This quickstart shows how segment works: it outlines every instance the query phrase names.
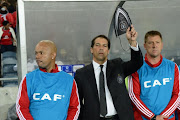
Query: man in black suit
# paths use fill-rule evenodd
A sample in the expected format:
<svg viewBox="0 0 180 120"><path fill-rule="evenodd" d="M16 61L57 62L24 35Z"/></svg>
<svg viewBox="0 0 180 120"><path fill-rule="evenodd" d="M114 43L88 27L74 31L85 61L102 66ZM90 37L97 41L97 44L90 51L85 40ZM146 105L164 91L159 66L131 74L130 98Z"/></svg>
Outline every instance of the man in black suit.
<svg viewBox="0 0 180 120"><path fill-rule="evenodd" d="M78 120L132 120L134 119L132 107L125 85L125 77L135 72L141 67L143 63L143 59L142 54L136 40L138 35L133 26L131 26L131 32L129 27L126 32L126 36L128 40L131 47L131 60L127 62L123 62L121 58L111 60L107 60L110 48L110 40L106 36L102 35L97 36L92 40L91 47L91 52L93 56L93 60L92 63L76 71L75 78L78 88L80 103L81 106L80 113ZM104 78L104 87L101 87L102 82L101 79ZM103 72L104 77L99 77L102 76L101 72ZM102 92L105 87L105 93ZM103 65L101 69L100 65Z"/></svg>

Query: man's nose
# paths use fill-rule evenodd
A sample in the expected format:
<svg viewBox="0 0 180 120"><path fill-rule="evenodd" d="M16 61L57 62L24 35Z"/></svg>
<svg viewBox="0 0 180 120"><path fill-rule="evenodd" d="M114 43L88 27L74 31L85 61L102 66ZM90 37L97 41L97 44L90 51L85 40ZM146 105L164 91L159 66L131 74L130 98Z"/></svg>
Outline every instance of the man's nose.
<svg viewBox="0 0 180 120"><path fill-rule="evenodd" d="M155 48L157 44L155 43L153 43L153 47Z"/></svg>
<svg viewBox="0 0 180 120"><path fill-rule="evenodd" d="M37 60L40 56L37 52L36 57Z"/></svg>
<svg viewBox="0 0 180 120"><path fill-rule="evenodd" d="M101 49L103 49L105 47L101 45L100 48Z"/></svg>

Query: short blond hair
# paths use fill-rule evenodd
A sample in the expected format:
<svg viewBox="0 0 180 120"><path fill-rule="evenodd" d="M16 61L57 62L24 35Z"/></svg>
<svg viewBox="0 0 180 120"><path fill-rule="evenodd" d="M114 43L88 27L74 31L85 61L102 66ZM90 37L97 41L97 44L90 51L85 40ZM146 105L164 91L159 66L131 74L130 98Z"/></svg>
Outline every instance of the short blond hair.
<svg viewBox="0 0 180 120"><path fill-rule="evenodd" d="M149 36L156 36L156 35L160 37L162 42L162 36L160 32L159 31L151 30L153 31L148 31L145 35L144 39L144 43L146 43Z"/></svg>

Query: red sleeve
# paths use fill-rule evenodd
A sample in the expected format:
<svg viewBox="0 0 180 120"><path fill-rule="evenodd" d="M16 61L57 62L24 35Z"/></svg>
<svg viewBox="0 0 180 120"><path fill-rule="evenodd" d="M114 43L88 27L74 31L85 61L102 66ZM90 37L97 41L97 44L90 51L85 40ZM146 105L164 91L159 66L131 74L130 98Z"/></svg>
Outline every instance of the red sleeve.
<svg viewBox="0 0 180 120"><path fill-rule="evenodd" d="M7 19L9 22L11 26L11 28L14 23L14 19L11 13L8 13L7 15Z"/></svg>
<svg viewBox="0 0 180 120"><path fill-rule="evenodd" d="M77 120L79 115L80 110L80 106L78 93L77 86L75 80L73 80L73 86L71 95L70 102L68 110L67 120Z"/></svg>
<svg viewBox="0 0 180 120"><path fill-rule="evenodd" d="M12 14L14 21L13 27L15 28L16 26L17 20L16 22L17 18L17 11L13 12Z"/></svg>
<svg viewBox="0 0 180 120"><path fill-rule="evenodd" d="M133 105L136 109L133 110L137 110L133 112L136 113L141 113L138 115L142 115L146 118L149 119L153 117L154 115L154 113L149 109L147 107L140 98L141 87L140 84L139 80L139 76L137 72L135 72L135 74L134 72L130 78L129 76L129 94L130 98L132 101ZM139 120L139 117L141 116L136 116L134 117L138 117L134 119L137 120L135 119Z"/></svg>
<svg viewBox="0 0 180 120"><path fill-rule="evenodd" d="M179 102L179 93L180 89L179 85L180 87L179 76L179 70L177 65L175 65L175 69L174 80L174 84L172 93L172 97L166 108L161 112L161 115L168 116L169 116L174 113L174 112L178 106L179 104L178 100Z"/></svg>
<svg viewBox="0 0 180 120"><path fill-rule="evenodd" d="M27 120L25 119L29 120L33 120L33 118L31 114L30 115L29 106L30 102L28 96L26 82L26 77L21 81L21 85L20 83L17 99L16 104L16 111L18 116L20 120Z"/></svg>

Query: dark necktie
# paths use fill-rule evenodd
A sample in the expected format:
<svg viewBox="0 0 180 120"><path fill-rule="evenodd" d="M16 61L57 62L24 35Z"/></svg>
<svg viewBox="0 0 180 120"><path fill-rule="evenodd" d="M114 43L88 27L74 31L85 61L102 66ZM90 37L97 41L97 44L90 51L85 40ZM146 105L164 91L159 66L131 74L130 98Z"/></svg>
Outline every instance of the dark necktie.
<svg viewBox="0 0 180 120"><path fill-rule="evenodd" d="M103 117L104 116L108 113L107 112L106 97L105 90L104 78L104 74L102 70L103 66L104 65L100 65L101 70L100 73L99 77L100 89L100 113Z"/></svg>

